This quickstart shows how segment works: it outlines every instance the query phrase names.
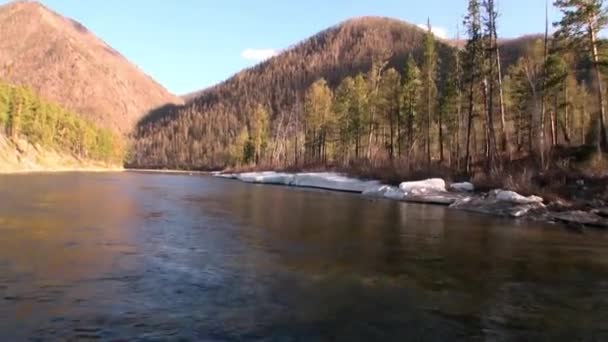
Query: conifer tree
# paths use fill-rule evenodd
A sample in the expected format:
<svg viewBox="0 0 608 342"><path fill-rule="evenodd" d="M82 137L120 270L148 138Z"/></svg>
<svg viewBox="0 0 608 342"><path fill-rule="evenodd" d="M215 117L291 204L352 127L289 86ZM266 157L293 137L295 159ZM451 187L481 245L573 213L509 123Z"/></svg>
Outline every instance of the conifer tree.
<svg viewBox="0 0 608 342"><path fill-rule="evenodd" d="M604 0L557 0L553 3L562 13L562 19L558 22L554 24L559 29L556 33L557 38L565 41L572 48L582 49L590 54L595 80L597 84L597 94L599 109L597 116L597 120L599 132L597 142L596 142L598 150L608 151L608 139L606 129L606 120L604 90L604 82L600 67L600 60L598 34L608 23L608 15L605 5Z"/></svg>
<svg viewBox="0 0 608 342"><path fill-rule="evenodd" d="M422 91L422 84L420 70L411 54L409 56L405 67L402 88L402 97L400 115L397 125L398 147L398 153L402 156L402 141L405 140L408 158L413 147L415 140L415 133L414 135L415 123L417 121L419 101L418 100Z"/></svg>
<svg viewBox="0 0 608 342"><path fill-rule="evenodd" d="M427 167L429 167L431 163L431 128L433 117L435 112L437 96L437 88L436 84L438 59L434 34L432 32L432 27L429 18L427 24L427 31L424 40L424 61L422 67L424 94L425 117L424 124L424 141Z"/></svg>

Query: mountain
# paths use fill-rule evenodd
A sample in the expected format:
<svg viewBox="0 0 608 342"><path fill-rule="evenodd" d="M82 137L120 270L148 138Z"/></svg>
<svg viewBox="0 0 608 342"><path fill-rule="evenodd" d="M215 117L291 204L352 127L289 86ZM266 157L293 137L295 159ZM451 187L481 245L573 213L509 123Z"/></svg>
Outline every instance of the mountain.
<svg viewBox="0 0 608 342"><path fill-rule="evenodd" d="M326 30L284 51L279 55L253 67L238 73L224 82L208 89L188 95L186 104L181 106L166 106L158 109L141 121L135 134L134 155L130 165L136 167L210 168L224 166L228 159L229 149L247 123L247 119L258 104L269 110L271 120L276 124L279 118L289 113L299 110L306 89L317 79L324 78L333 88L345 77L368 71L374 59L389 59L389 66L402 71L407 57L410 53L419 61L422 57L422 50L425 31L416 26L399 20L381 17L362 17L349 20ZM439 55L445 55L453 49L448 42L439 40L438 45Z"/></svg>
<svg viewBox="0 0 608 342"><path fill-rule="evenodd" d="M37 2L19 1L0 6L0 79L13 84L24 85L32 89L48 100L52 101L96 124L123 134L129 132L139 119L151 109L169 103L181 104L181 99L173 95L140 70L114 49L98 38L77 21L63 17Z"/></svg>

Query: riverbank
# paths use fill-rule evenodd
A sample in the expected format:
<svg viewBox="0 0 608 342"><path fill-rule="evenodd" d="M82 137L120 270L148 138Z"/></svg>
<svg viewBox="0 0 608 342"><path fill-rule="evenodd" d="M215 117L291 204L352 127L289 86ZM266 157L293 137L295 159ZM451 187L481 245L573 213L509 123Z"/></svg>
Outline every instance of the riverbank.
<svg viewBox="0 0 608 342"><path fill-rule="evenodd" d="M397 186L386 184L378 180L363 180L332 172L312 172L296 173L265 171L261 172L230 173L216 172L212 176L240 181L248 183L313 188L356 193L372 198L378 198L406 202L431 204L448 206L452 209L512 218L538 220L550 222L562 222L578 228L585 227L608 228L608 208L597 208L586 210L569 209L535 195L525 196L511 190L495 189L488 191L478 191L471 182L447 183L441 178L402 182Z"/></svg>
<svg viewBox="0 0 608 342"><path fill-rule="evenodd" d="M73 155L60 152L32 144L23 139L9 139L0 133L0 174L26 173L43 172L116 172L123 171L122 166L96 161L81 159Z"/></svg>

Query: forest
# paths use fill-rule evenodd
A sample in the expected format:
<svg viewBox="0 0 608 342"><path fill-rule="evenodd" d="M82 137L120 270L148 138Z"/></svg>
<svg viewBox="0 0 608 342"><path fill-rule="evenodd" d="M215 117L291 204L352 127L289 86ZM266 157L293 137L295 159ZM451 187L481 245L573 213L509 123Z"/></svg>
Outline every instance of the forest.
<svg viewBox="0 0 608 342"><path fill-rule="evenodd" d="M123 162L125 146L121 138L110 130L98 128L93 124L58 106L41 98L30 89L23 86L15 86L0 82L0 133L12 139L23 138L33 145L53 149L59 152L71 154L85 160L93 160L119 164Z"/></svg>
<svg viewBox="0 0 608 342"><path fill-rule="evenodd" d="M580 155L564 155L564 151L581 151L600 159L608 149L605 110L605 45L599 34L608 22L608 16L602 0L556 0L553 5L563 14L559 22L551 23L545 17L545 34L518 40L517 49L505 47L497 33L500 17L494 0L469 0L462 26L462 35L451 41L438 40L433 34L430 19L426 33L413 26L404 31L402 23L377 19L347 23L322 33L263 64L239 74L225 83L203 92L183 106L165 108L140 122L133 139L133 148L127 166L190 169L213 169L229 167L266 169L313 168L392 170L402 177L423 170L447 170L454 175L472 175L478 173L500 177L506 169L524 163L540 173L555 167L568 167Z"/></svg>

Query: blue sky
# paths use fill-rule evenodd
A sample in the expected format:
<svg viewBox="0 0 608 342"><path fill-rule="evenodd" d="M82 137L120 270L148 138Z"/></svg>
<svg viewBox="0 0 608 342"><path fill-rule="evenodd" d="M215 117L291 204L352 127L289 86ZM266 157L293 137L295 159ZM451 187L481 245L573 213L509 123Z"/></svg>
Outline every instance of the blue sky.
<svg viewBox="0 0 608 342"><path fill-rule="evenodd" d="M242 69L255 64L264 56L288 47L321 30L351 17L369 15L377 15L394 17L416 24L424 24L429 16L434 25L453 37L466 9L467 0L113 0L41 0L45 5L63 15L76 19L116 49L173 93L180 95L210 86L223 80ZM501 15L499 25L500 34L505 37L514 37L524 34L544 31L544 0L499 0ZM551 9L551 16L555 19L555 10ZM0 5L10 1L0 0Z"/></svg>

